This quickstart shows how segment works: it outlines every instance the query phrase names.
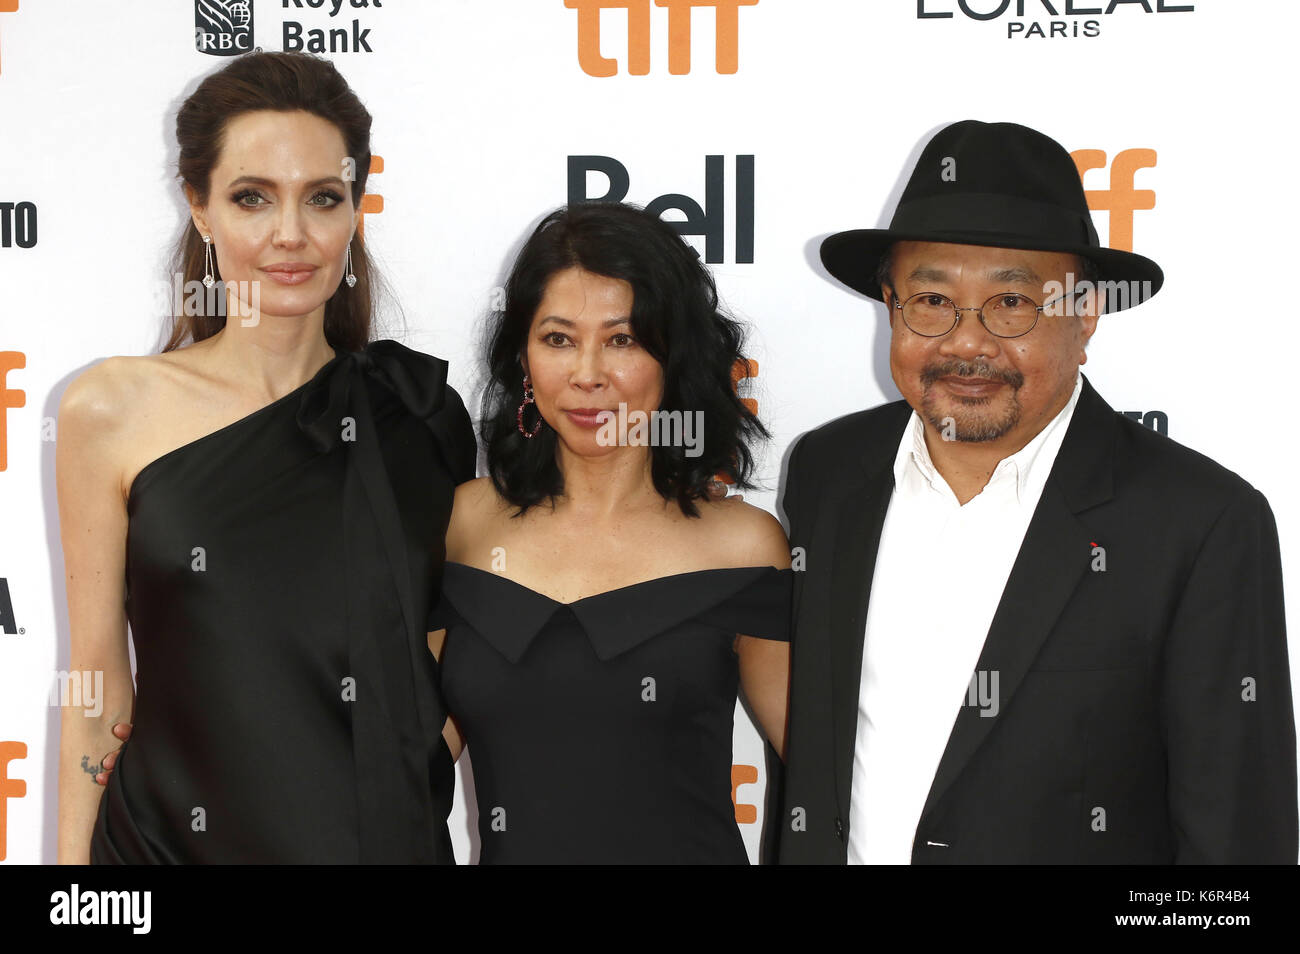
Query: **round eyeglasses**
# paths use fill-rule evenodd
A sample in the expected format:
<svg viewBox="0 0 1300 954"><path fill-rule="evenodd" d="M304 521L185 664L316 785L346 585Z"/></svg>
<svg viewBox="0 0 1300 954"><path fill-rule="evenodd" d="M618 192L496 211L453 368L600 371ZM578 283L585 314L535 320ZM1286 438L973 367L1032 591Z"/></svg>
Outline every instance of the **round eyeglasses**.
<svg viewBox="0 0 1300 954"><path fill-rule="evenodd" d="M981 307L959 307L948 297L936 292L919 292L900 303L896 295L893 299L894 307L902 312L903 321L912 332L925 337L940 337L951 331L959 323L961 311L976 311L982 325L993 335L1003 338L1017 338L1034 329L1040 314L1062 300L1077 298L1085 289L1078 289L1071 294L1062 295L1042 305L1019 293L1005 292L992 296Z"/></svg>

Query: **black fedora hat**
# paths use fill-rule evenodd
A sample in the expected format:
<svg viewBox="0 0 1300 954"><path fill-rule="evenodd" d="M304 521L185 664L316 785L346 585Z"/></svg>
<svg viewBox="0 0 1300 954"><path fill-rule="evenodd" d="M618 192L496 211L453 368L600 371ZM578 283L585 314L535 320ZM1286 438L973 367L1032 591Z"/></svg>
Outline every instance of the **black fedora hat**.
<svg viewBox="0 0 1300 954"><path fill-rule="evenodd" d="M859 229L832 234L819 246L822 263L836 279L876 300L884 300L876 275L881 260L894 242L909 240L1073 253L1094 262L1101 282L1123 283L1123 294L1107 294L1107 311L1118 311L1152 297L1163 285L1163 272L1155 262L1138 254L1102 247L1092 221L1078 170L1069 153L1052 138L1023 125L966 120L944 127L927 143L901 197L888 229Z"/></svg>

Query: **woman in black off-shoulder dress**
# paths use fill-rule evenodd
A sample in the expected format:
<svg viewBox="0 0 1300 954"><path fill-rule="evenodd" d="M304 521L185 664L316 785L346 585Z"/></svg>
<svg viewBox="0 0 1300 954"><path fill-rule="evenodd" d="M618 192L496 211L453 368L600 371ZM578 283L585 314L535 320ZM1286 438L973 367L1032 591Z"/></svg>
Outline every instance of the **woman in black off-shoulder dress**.
<svg viewBox="0 0 1300 954"><path fill-rule="evenodd" d="M473 477L476 446L468 415L447 379L447 362L388 340L370 341L370 289L375 278L360 238L358 209L369 163L369 115L330 63L304 54L253 53L206 78L177 116L180 168L194 216L182 241L180 270L193 286L212 287L226 311L184 314L162 355L106 361L69 387L61 417L60 499L69 582L73 658L105 670L108 689L100 718L64 714L60 857L97 863L448 863L454 861L446 822L455 778L442 730L446 715L424 625L437 596L454 485ZM133 722L102 791L74 763L97 761L110 746L109 725ZM92 410L126 394L134 400L115 415L126 423L97 443ZM272 380L304 366L316 369L300 384L243 416ZM116 606L95 587L93 573L124 558ZM126 665L123 603L137 658L136 686ZM100 482L94 475L120 466L126 497ZM355 158L356 179L343 175L346 157Z"/></svg>
<svg viewBox="0 0 1300 954"><path fill-rule="evenodd" d="M732 797L733 717L740 688L767 739L782 752L787 717L789 616L793 577L785 534L772 516L741 501L709 499L715 474L743 488L754 464L747 443L766 432L734 389L733 370L741 359L739 326L720 310L710 274L670 226L635 206L595 203L562 209L543 220L522 250L506 285L506 305L493 326L483 418L490 474L458 489L448 538L442 600L428 623L450 711L449 744L470 751L482 863L748 863Z"/></svg>

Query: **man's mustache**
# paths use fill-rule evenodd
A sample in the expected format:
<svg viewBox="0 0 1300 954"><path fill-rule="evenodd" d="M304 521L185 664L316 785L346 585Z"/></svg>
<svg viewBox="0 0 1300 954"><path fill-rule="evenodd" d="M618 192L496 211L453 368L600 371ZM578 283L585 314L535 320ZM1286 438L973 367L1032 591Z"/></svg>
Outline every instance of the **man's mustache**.
<svg viewBox="0 0 1300 954"><path fill-rule="evenodd" d="M941 378L951 376L980 378L1001 381L1009 385L1014 389L1019 389L1024 383L1024 375L1015 369L997 369L986 363L978 361L970 362L957 359L950 359L939 363L927 365L921 373L921 382L927 388Z"/></svg>

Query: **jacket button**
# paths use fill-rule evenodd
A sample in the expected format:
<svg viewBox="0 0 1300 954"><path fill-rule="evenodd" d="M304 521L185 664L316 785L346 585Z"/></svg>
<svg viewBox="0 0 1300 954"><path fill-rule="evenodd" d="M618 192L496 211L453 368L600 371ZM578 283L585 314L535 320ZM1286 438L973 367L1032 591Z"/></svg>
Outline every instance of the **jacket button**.
<svg viewBox="0 0 1300 954"><path fill-rule="evenodd" d="M843 825L840 818L836 818L835 823L835 832L838 839L843 840Z"/></svg>

